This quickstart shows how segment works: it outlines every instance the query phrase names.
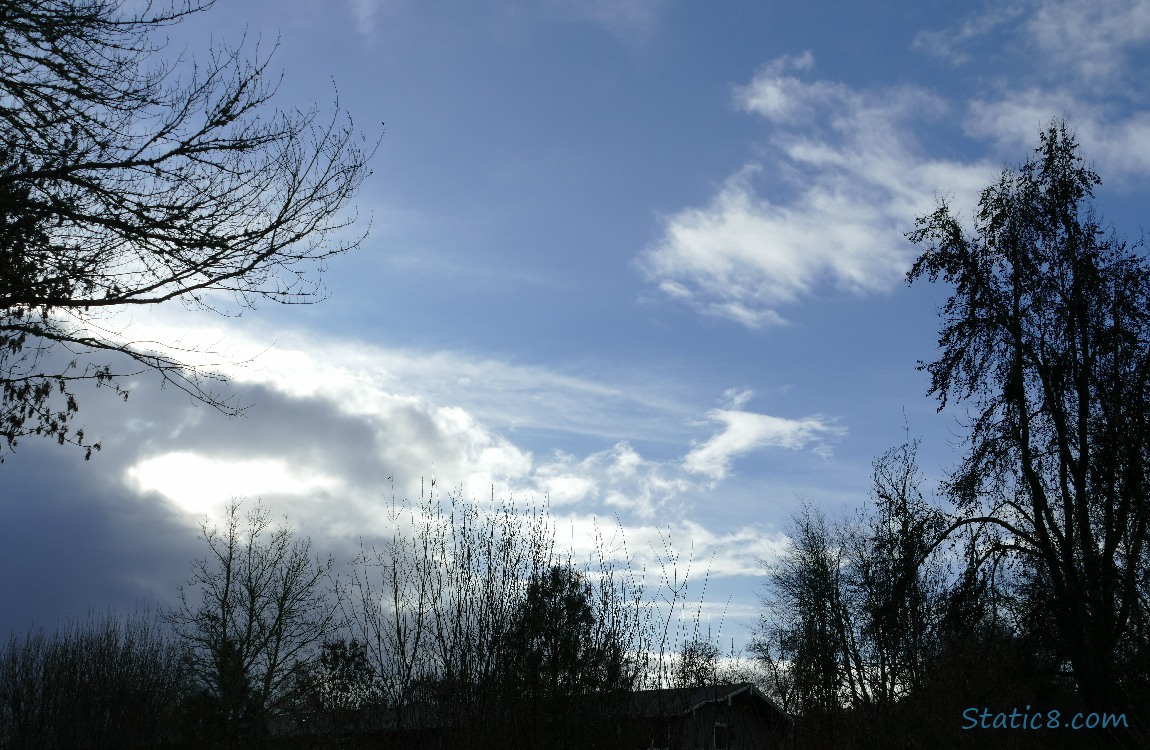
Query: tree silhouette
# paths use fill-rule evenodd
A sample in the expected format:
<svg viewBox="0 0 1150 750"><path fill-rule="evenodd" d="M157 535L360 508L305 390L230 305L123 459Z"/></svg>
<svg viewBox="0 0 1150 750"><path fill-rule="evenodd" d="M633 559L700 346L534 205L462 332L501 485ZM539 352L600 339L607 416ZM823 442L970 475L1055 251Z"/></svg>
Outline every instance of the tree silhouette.
<svg viewBox="0 0 1150 750"><path fill-rule="evenodd" d="M786 553L769 568L765 612L759 627L759 637L754 650L770 662L785 662L789 707L806 716L828 717L844 704L850 696L848 675L852 673L848 644L848 631L853 627L845 588L843 548L821 512L806 505L792 519L791 542Z"/></svg>
<svg viewBox="0 0 1150 750"><path fill-rule="evenodd" d="M512 672L516 682L526 687L526 692L546 701L567 700L577 696L621 687L625 681L625 654L612 633L601 628L593 607L594 591L579 572L568 566L553 565L530 579L521 605L507 638Z"/></svg>
<svg viewBox="0 0 1150 750"><path fill-rule="evenodd" d="M601 702L613 692L631 687L630 661L620 634L601 621L596 610L594 589L579 571L567 565L556 564L532 574L505 641L506 667L502 677L505 697L502 707L520 733L516 744L533 746L582 747L599 735L611 705Z"/></svg>
<svg viewBox="0 0 1150 750"><path fill-rule="evenodd" d="M127 369L158 372L165 381L228 413L237 409L209 389L207 375L183 364L175 348L131 343L109 325L110 310L179 300L190 307L221 311L231 304L251 306L261 298L287 303L314 301L322 290L306 272L324 259L358 245L358 239L333 238L353 221L342 213L366 174L369 155L338 110L326 121L316 110L285 112L268 109L275 88L266 82L267 58L246 62L239 49L217 49L180 79L176 61L158 62L157 32L213 5L212 0L174 0L165 8L149 3L133 14L111 0L11 0L0 5L0 436L9 450L25 435L43 435L92 450L100 447L69 427L79 406L72 391L78 380L110 385L126 397L111 366L86 361L96 354L133 362Z"/></svg>
<svg viewBox="0 0 1150 750"><path fill-rule="evenodd" d="M155 622L138 617L121 618L109 615L98 619L63 627L50 634L35 630L22 639L12 635L0 649L0 747L27 750L48 750L52 748L157 748L179 739L180 713L191 686L177 646L165 638Z"/></svg>
<svg viewBox="0 0 1150 750"><path fill-rule="evenodd" d="M696 639L683 643L674 666L672 677L672 685L677 688L700 687L715 684L718 680L718 661L721 655L719 648L709 641Z"/></svg>
<svg viewBox="0 0 1150 750"><path fill-rule="evenodd" d="M204 522L201 535L211 554L194 562L191 590L199 593L199 601L189 600L188 590L180 590L180 606L167 615L187 651L192 674L204 695L210 723L222 727L226 740L235 741L261 734L271 714L295 703L305 674L315 659L315 646L324 642L335 631L338 605L324 588L334 562L310 558L310 540L297 538L287 527L271 528L269 511L257 505L242 519L238 500L228 504L222 531Z"/></svg>
<svg viewBox="0 0 1150 750"><path fill-rule="evenodd" d="M1139 688L1131 673L1139 653L1146 653L1150 515L1150 265L1140 247L1131 247L1103 229L1090 204L1100 179L1081 157L1077 142L1064 123L1055 122L1042 135L1035 157L1015 170L1007 170L981 194L972 235L967 233L944 201L933 214L920 218L909 239L925 248L907 278L941 279L955 289L943 308L939 360L925 365L941 410L950 400L967 401L973 412L965 459L946 485L961 513L947 532L969 526L998 528L980 562L1018 561L1041 586L1041 606L1051 615L1060 657L1069 663L1084 700L1111 711Z"/></svg>

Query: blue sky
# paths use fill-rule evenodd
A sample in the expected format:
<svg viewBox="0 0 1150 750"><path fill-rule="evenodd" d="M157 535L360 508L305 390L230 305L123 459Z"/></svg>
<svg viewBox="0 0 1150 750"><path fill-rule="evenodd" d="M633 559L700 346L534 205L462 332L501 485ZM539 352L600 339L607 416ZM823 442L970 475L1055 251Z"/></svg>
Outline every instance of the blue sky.
<svg viewBox="0 0 1150 750"><path fill-rule="evenodd" d="M232 318L160 308L119 318L126 335L201 349L194 359L231 377L226 390L251 409L231 421L142 375L125 405L103 392L81 392L80 422L106 449L86 464L77 451L26 439L1 467L7 499L0 508L0 629L22 629L100 610L167 607L189 572L199 514L215 515L232 494L262 500L342 561L389 530L381 505L391 491L416 498L422 476L474 498L548 499L562 536L588 554L593 524L623 531L637 564L655 563L664 538L710 576L705 605L714 633L743 642L758 610L759 559L777 554L788 518L805 498L835 514L849 513L867 499L871 461L905 436L920 436L928 490L957 462L960 412L937 414L915 362L933 358L943 288L902 281L915 251L902 235L944 195L965 215L1000 168L1025 160L1050 118L1066 115L1102 178L1099 211L1131 240L1141 237L1150 173L1147 49L1150 1L1119 0L961 4L938 2L690 3L673 0L507 0L443 2L396 0L235 0L172 28L169 49L196 56L213 41L279 44L271 68L284 74L275 103L285 109L329 106L335 96L369 138L385 133L355 207L370 235L356 252L333 260L323 277L330 297L315 307L262 307Z"/></svg>

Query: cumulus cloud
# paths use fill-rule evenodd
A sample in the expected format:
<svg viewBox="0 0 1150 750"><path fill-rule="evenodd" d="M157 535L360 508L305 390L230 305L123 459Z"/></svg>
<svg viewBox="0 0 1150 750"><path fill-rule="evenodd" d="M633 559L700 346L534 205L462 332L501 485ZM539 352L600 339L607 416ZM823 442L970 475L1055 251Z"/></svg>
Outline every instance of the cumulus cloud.
<svg viewBox="0 0 1150 750"><path fill-rule="evenodd" d="M684 209L666 219L662 238L639 257L639 267L666 295L689 303L704 314L728 318L753 329L787 322L781 310L829 286L854 295L888 291L902 278L913 252L903 235L915 218L933 209L939 190L955 191L959 206L970 202L994 171L984 164L970 165L922 156L908 124L945 113L946 105L937 97L921 89L903 87L861 92L838 83L805 80L789 73L811 71L814 57L808 53L772 61L747 85L736 89L736 102L742 110L759 115L772 124L771 160L750 163L728 179L707 206ZM783 199L761 196L755 181L766 174L784 183Z"/></svg>
<svg viewBox="0 0 1150 750"><path fill-rule="evenodd" d="M595 452L582 459L557 451L550 461L540 463L533 475L535 490L550 497L552 504L557 507L576 504L639 519L653 518L658 511L681 510L670 505L687 492L698 488L673 461L660 462L644 459L627 441L620 441L607 450Z"/></svg>
<svg viewBox="0 0 1150 750"><path fill-rule="evenodd" d="M469 496L484 495L489 489L504 495L523 485L533 466L532 454L492 430L462 408L429 403L421 399L364 386L354 401L337 389L312 396L287 395L268 384L235 383L239 397L251 400L259 414L225 425L214 419L201 420L163 437L155 437L142 446L123 474L128 488L159 493L191 517L216 514L232 496L261 497L310 528L343 529L350 537L387 531L387 519L378 512L378 503L393 483L403 495L417 495L421 481L439 475L463 487Z"/></svg>
<svg viewBox="0 0 1150 750"><path fill-rule="evenodd" d="M342 483L339 478L302 469L278 458L263 458L259 459L216 457L181 451L172 451L142 460L128 469L126 475L130 485L140 492L155 491L171 500L182 510L194 515L216 514L228 499L235 496L292 495L310 495L314 493L337 491Z"/></svg>
<svg viewBox="0 0 1150 750"><path fill-rule="evenodd" d="M632 443L657 436L660 442L689 446L698 436L698 415L664 394L648 376L637 382L596 380L458 353L397 350L281 329L274 347L264 350L271 333L223 322L209 328L190 327L184 313L158 310L127 325L123 332L139 339L170 340L179 335L184 348L203 350L225 346L239 364L220 364L217 356L207 358L227 375L239 403L254 405L248 416L224 426L213 413L187 405L135 426L120 442L135 453L121 477L134 492L157 492L190 516L217 512L232 495L270 498L305 522L362 532L381 528L375 501L393 481L402 495L415 493L421 477L438 474L469 496L529 494L581 512L617 514L637 520L682 513L699 493L724 476L732 459L758 449L811 447L822 452L836 429L816 418L789 420L744 410L750 391L728 391L724 408L705 415L719 430L678 458L648 459ZM609 436L608 446L579 456L560 451L537 457L514 437L521 429L582 435L591 446ZM341 523L331 523L331 503L339 503Z"/></svg>
<svg viewBox="0 0 1150 750"><path fill-rule="evenodd" d="M224 425L215 419L201 420L143 446L124 474L126 485L140 492L157 492L193 518L203 514L215 516L231 496L261 497L299 519L303 525L346 529L350 536L386 531L385 519L377 512L377 502L389 487L388 477L394 477L402 493L415 493L422 477L430 478L437 471L474 491L494 487L503 493L530 471L532 455L495 433L458 407L442 407L413 398L384 393L371 394L371 408L355 414L344 411L347 405L322 395L313 397L287 396L266 385L237 384L239 397L252 399L261 415Z"/></svg>

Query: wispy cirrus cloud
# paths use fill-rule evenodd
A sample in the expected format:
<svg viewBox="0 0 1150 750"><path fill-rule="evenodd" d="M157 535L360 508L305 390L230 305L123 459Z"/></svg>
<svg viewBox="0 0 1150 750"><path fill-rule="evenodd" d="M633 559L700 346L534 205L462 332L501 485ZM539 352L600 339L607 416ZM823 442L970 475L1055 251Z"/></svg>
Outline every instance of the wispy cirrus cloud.
<svg viewBox="0 0 1150 750"><path fill-rule="evenodd" d="M388 22L393 21L402 13L410 10L411 3L407 0L346 0L348 10L355 25L355 31L364 37L371 38L376 34L382 17ZM326 9L327 3L321 3Z"/></svg>
<svg viewBox="0 0 1150 750"><path fill-rule="evenodd" d="M962 23L953 28L938 30L925 30L918 33L912 43L915 48L928 54L956 65L961 65L970 62L972 58L969 48L972 43L987 36L996 30L1009 25L1023 15L1024 9L1020 4L1006 5L1000 4L964 19Z"/></svg>
<svg viewBox="0 0 1150 750"><path fill-rule="evenodd" d="M1019 153L1019 161L1034 148L1036 134L1047 127L1053 118L1066 118L1092 164L1105 178L1122 180L1150 175L1150 111L1126 111L1118 114L1109 104L1086 100L1071 92L1058 92L1032 88L995 99L978 99L969 104L969 113L964 122L966 131L971 135L996 141L1000 149Z"/></svg>
<svg viewBox="0 0 1150 750"><path fill-rule="evenodd" d="M382 0L349 0L351 13L356 25L356 30L362 34L371 34L374 30L376 17Z"/></svg>
<svg viewBox="0 0 1150 750"><path fill-rule="evenodd" d="M1024 0L1006 5L996 4L969 16L956 27L920 32L915 40L916 48L958 64L971 61L970 48L997 33L1010 41L999 49L1023 52L1040 63L1026 74L1070 85L1087 85L1097 90L1118 91L1131 83L1130 54L1150 41L1150 0Z"/></svg>
<svg viewBox="0 0 1150 750"><path fill-rule="evenodd" d="M1108 88L1131 84L1141 85L1141 80L1130 81L1128 65L1131 52L1150 41L1150 0L1065 0L1038 4L1024 25L1022 33L1033 40L1049 59L1072 71L1082 82L1093 86L1104 85Z"/></svg>

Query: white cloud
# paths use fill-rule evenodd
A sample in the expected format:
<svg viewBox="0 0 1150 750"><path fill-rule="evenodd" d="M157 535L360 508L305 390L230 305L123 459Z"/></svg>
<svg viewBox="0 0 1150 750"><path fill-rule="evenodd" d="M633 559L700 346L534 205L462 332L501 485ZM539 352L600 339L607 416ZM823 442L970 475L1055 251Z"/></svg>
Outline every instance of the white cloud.
<svg viewBox="0 0 1150 750"><path fill-rule="evenodd" d="M259 499L300 528L337 546L391 534L397 522L386 510L389 493L408 498L425 496L434 477L440 498L453 494L464 502L513 497L548 501L561 522L557 542L587 556L595 551L596 529L617 525L637 563L656 561L659 534L668 534L713 561L714 575L745 575L755 568L754 558L770 551L777 540L734 519L688 520L728 474L733 460L761 449L824 450L843 431L822 416L793 420L748 411L751 390L730 389L703 423L653 394L650 380L634 387L645 395L634 405L628 386L575 378L539 368L471 358L458 353L396 351L355 342L318 338L285 329L275 345L244 367L229 367L230 386L241 400L254 404L246 417L222 425L209 411L155 394L142 385L129 403L150 405L147 424L130 423L123 428L130 439L106 436L126 462L120 470L122 485L137 493L159 493L189 525L205 513L216 518L227 498ZM539 456L517 439L507 414L521 416L536 427L562 432L569 428L565 410L584 411L587 420L605 420L597 429L573 422L587 436L617 430L615 407L641 412L668 411L656 418L681 425L669 441L681 440L680 450L661 460L646 457L630 441L616 438L608 447L577 455L563 451ZM133 329L139 335L163 340L169 328L183 332L186 347L209 343L245 358L264 335L227 318L216 329L195 329L179 313L158 313ZM496 428L482 413L494 415L505 426ZM460 377L470 378L468 387L459 389ZM692 447L692 433L704 441Z"/></svg>
<svg viewBox="0 0 1150 750"><path fill-rule="evenodd" d="M787 547L787 537L781 532L770 533L758 526L744 526L728 533L716 534L692 523L688 532L700 554L698 558L707 560L710 574L716 576L757 576L762 574L761 560L775 560Z"/></svg>
<svg viewBox="0 0 1150 750"><path fill-rule="evenodd" d="M386 0L349 0L351 12L356 24L356 29L360 34L369 35L374 31L376 19L379 13L380 7Z"/></svg>
<svg viewBox="0 0 1150 750"><path fill-rule="evenodd" d="M970 102L964 126L969 135L993 140L1002 151L1012 154L1011 162L1021 161L1034 151L1037 133L1047 127L1053 117L1065 117L1077 135L1083 153L1106 181L1140 179L1150 174L1150 115L1144 108L1145 51L1150 42L1150 0L1063 0L1056 2L1030 3L1013 30L1015 46L1027 51L1026 85L1009 78Z"/></svg>
<svg viewBox="0 0 1150 750"><path fill-rule="evenodd" d="M1023 12L1023 8L1017 5L1009 6L998 5L986 12L969 17L957 28L937 31L922 31L915 37L914 47L955 64L967 63L971 58L965 48L972 42L1017 19Z"/></svg>
<svg viewBox="0 0 1150 750"><path fill-rule="evenodd" d="M1141 46L1150 41L1150 0L1065 0L1039 4L1022 31L1052 60L1074 71L1082 81L1091 85L1106 84L1125 79L1124 71L1130 49Z"/></svg>
<svg viewBox="0 0 1150 750"><path fill-rule="evenodd" d="M736 100L743 110L757 113L774 122L791 122L801 119L808 119L814 114L814 105L827 104L849 95L849 90L840 84L821 82L807 84L796 78L782 75L786 70L804 71L814 68L814 57L808 50L797 56L785 56L768 63L750 85L736 88Z"/></svg>
<svg viewBox="0 0 1150 750"><path fill-rule="evenodd" d="M1150 0L1060 0L1052 2L1026 2L970 16L958 30L922 33L916 41L917 46L955 60L972 58L971 47L980 40L1011 52L998 55L997 63L1006 73L981 79L978 95L968 102L963 124L968 135L993 141L1008 163L1020 162L1034 151L1038 134L1055 118L1067 118L1086 155L1106 180L1144 177L1150 172L1150 116L1144 110L1145 49L1150 42Z"/></svg>
<svg viewBox="0 0 1150 750"><path fill-rule="evenodd" d="M672 502L689 492L698 488L673 461L661 462L645 459L627 442L621 441L609 449L593 453L582 459L556 451L551 461L541 463L533 472L533 490L549 495L555 507L577 505L601 509L606 512L621 512L630 517L649 520L659 512L679 512L681 508L671 506Z"/></svg>
<svg viewBox="0 0 1150 750"><path fill-rule="evenodd" d="M769 447L800 450L812 445L819 452L825 455L827 450L827 440L843 436L846 431L825 418L814 416L797 419L789 419L735 409L716 409L706 414L710 419L723 425L722 429L711 438L688 453L684 460L684 467L690 472L705 475L717 481L726 477L734 458L756 450Z"/></svg>
<svg viewBox="0 0 1150 750"><path fill-rule="evenodd" d="M915 47L953 63L967 63L977 57L971 48L981 41L995 42L995 49L1016 52L1040 63L1026 74L1060 86L1072 86L1089 95L1104 92L1126 94L1132 88L1139 97L1142 74L1131 69L1131 52L1150 41L1150 0L1025 0L1008 5L998 4L968 17L956 28L920 32L915 39ZM997 33L1001 39L990 39Z"/></svg>
<svg viewBox="0 0 1150 750"><path fill-rule="evenodd" d="M701 584L703 577L756 576L762 574L760 560L774 560L787 546L787 537L779 531L771 532L757 525L747 525L723 532L717 532L693 520L679 519L662 525L633 524L623 528L615 528L589 518L563 518L557 524L558 530L575 529L572 538L585 541L577 551L587 555L596 553L595 538L601 539L602 548L612 551L617 559L626 553L634 568L647 570L649 576L656 577L663 573L678 577L680 584L685 576ZM649 580L648 585L656 585L657 581Z"/></svg>
<svg viewBox="0 0 1150 750"><path fill-rule="evenodd" d="M279 494L306 495L318 492L339 492L344 483L337 477L326 476L314 467L289 466L285 461L275 458L212 457L183 451L173 451L146 459L129 468L126 473L128 481L139 491L156 491L170 499L184 512L193 516L220 514L226 502L233 497Z"/></svg>
<svg viewBox="0 0 1150 750"><path fill-rule="evenodd" d="M341 566L359 554L361 538L368 549L421 524L420 508L487 507L486 498L512 499L519 510L550 497L557 553L596 569L601 559L625 576L648 584L648 601L661 593L658 576L666 571L681 582L692 559L688 605L703 598L704 572L712 579L705 589L707 602L725 599L723 586L746 593L747 577L759 575L756 557L773 557L782 542L777 530L756 523L760 508L721 488L715 475L692 472L686 463L702 460L690 437L720 445L730 439L731 426L713 413L713 424L697 421L703 409L677 404L649 375L644 382L580 379L546 369L446 352L411 352L280 330L278 343L246 367L225 366L234 380L224 388L252 407L243 418L230 420L159 387L151 375L132 379L133 394L127 405L107 393L84 400L84 421L100 425L101 455L78 469L70 492L60 492L75 526L86 523L96 499L117 524L92 535L99 547L120 548L117 529L134 528L131 538L149 540L130 561L132 578L165 603L187 573L187 561L204 553L194 541L194 528L204 515L217 524L225 501L236 495L249 507L258 500L313 542L316 553L333 554ZM178 331L186 347L212 346L241 361L274 339L245 319L219 319L216 329L198 329L204 317L156 308L125 334L162 341ZM558 435L574 424L588 448L550 454L536 434L529 438L508 427L510 413ZM619 440L620 411L639 414L641 423L679 425L648 450L646 439ZM732 389L722 396L721 411L749 413L751 392ZM779 449L787 441L767 440L755 449L745 439L718 462L758 449ZM55 460L26 475L26 487L40 486L45 466L66 467ZM144 510L151 521L131 527L121 519ZM412 500L398 514L388 497ZM808 450L830 439L817 429ZM585 421L568 422L568 409L583 412ZM606 442L592 436L612 431L617 438Z"/></svg>
<svg viewBox="0 0 1150 750"><path fill-rule="evenodd" d="M917 46L958 61L976 40L993 35L1013 38L1016 49L1028 49L1029 80L1054 81L1054 85L1022 87L1005 78L980 89L980 96L958 109L927 90L904 86L865 90L809 77L816 64L810 52L779 58L764 65L749 84L735 88L736 107L762 117L769 128L767 155L748 163L728 178L707 204L686 208L666 218L661 237L638 256L637 266L668 298L687 303L701 314L729 319L754 330L788 323L785 309L831 290L856 295L883 293L897 286L916 251L904 238L918 216L931 212L942 194L961 216L971 216L979 191L996 177L1001 161L965 162L927 157L914 136L925 125L954 120L972 137L992 140L1009 162L1023 159L1035 145L1036 135L1055 117L1068 116L1086 153L1106 178L1150 174L1150 115L1118 106L1132 92L1140 95L1140 72L1131 65L1131 51L1150 42L1150 0L1107 0L1100 2L1022 3L975 14L955 30L920 34Z"/></svg>
<svg viewBox="0 0 1150 750"><path fill-rule="evenodd" d="M925 91L906 87L867 92L824 81L807 82L785 74L789 70L810 70L814 59L807 53L769 63L749 85L736 89L736 102L743 110L763 116L775 126L771 138L774 160L749 164L729 178L707 206L685 209L667 218L661 240L642 254L638 262L647 277L671 297L686 301L702 313L731 319L753 329L786 322L779 309L814 295L827 285L854 295L887 291L900 281L914 252L904 236L916 217L932 210L940 190L955 191L958 205L969 205L994 172L989 166L930 159L920 154L907 124L917 118L938 116L946 111L943 101ZM785 200L762 197L754 185L762 174L786 183Z"/></svg>
<svg viewBox="0 0 1150 750"><path fill-rule="evenodd" d="M671 441L687 436L683 424L693 413L671 395L679 386L660 382L647 371L622 372L612 381L458 351L435 351L379 346L361 341L318 336L288 329L233 324L228 318L209 318L180 310L156 309L137 312L130 324L119 321L122 341L175 341L181 348L178 358L223 373L235 383L268 384L295 398L329 398L346 414L387 412L394 400L459 407L493 431L507 433L528 429L556 430L614 442L620 439Z"/></svg>
<svg viewBox="0 0 1150 750"><path fill-rule="evenodd" d="M1034 152L1037 133L1049 126L1052 117L1066 117L1077 136L1083 152L1104 178L1122 179L1150 174L1150 112L1119 113L1104 105L1086 102L1069 93L1030 89L1016 92L996 100L976 100L971 103L965 126L969 134L994 140L1001 148L1018 154L1018 162Z"/></svg>

